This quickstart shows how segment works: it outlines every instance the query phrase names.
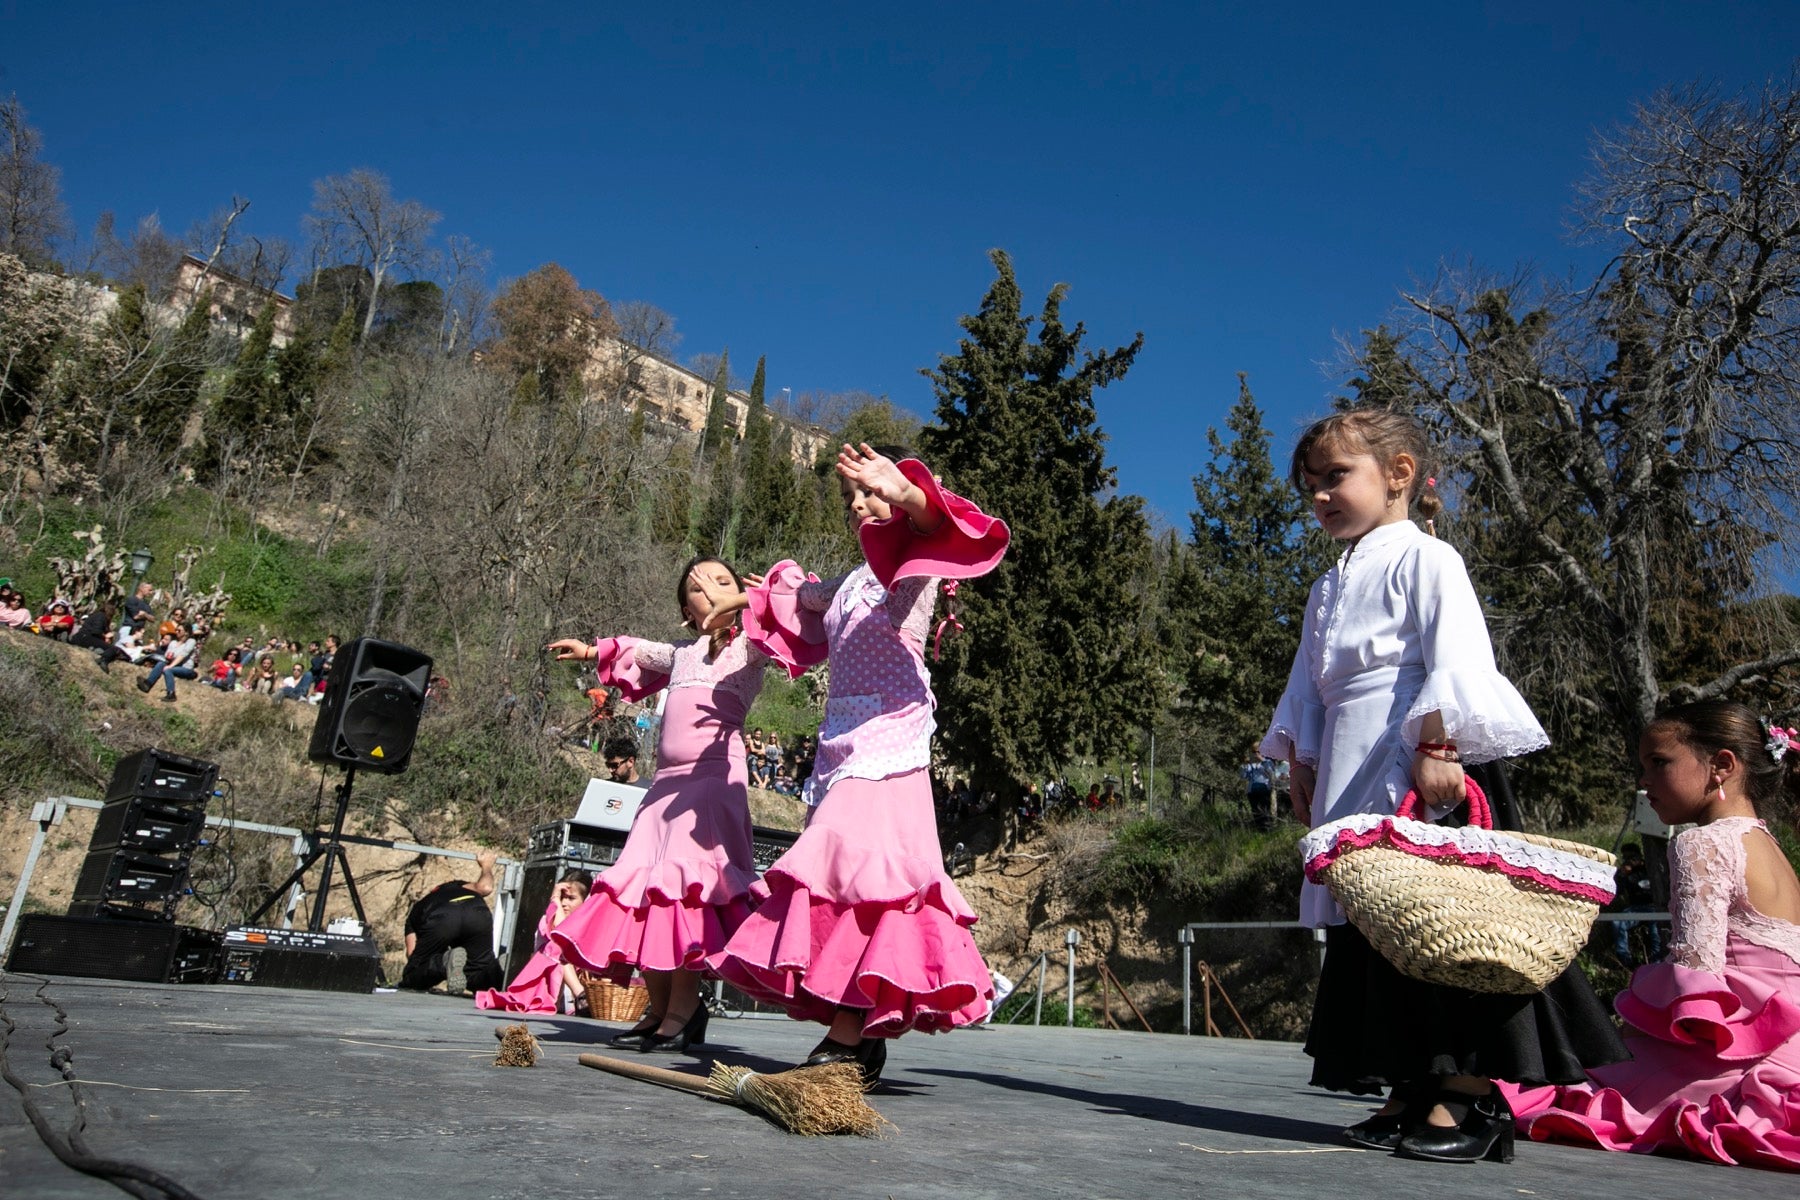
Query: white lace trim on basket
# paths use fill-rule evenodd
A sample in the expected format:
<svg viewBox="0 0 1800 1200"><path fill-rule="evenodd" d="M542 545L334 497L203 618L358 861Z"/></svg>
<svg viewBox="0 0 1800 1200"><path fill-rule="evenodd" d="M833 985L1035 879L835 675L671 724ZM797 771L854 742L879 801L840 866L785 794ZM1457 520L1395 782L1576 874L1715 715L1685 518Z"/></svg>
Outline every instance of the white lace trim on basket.
<svg viewBox="0 0 1800 1200"><path fill-rule="evenodd" d="M1613 868L1581 855L1531 843L1510 834L1474 826L1452 828L1389 815L1359 813L1321 826L1301 839L1300 845L1307 878L1319 883L1318 875L1346 854L1378 843L1457 865L1495 869L1522 882L1533 882L1557 891L1574 893L1604 904L1615 895Z"/></svg>

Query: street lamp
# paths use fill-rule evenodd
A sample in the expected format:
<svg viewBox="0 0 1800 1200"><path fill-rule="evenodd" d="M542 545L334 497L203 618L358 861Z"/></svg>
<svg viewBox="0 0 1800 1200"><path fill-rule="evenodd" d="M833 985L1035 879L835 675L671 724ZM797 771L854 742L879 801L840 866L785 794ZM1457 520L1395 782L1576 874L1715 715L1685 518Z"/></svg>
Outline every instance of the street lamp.
<svg viewBox="0 0 1800 1200"><path fill-rule="evenodd" d="M137 585L148 572L154 561L154 553L147 547L141 547L130 555L130 566L134 576L132 591L134 595Z"/></svg>

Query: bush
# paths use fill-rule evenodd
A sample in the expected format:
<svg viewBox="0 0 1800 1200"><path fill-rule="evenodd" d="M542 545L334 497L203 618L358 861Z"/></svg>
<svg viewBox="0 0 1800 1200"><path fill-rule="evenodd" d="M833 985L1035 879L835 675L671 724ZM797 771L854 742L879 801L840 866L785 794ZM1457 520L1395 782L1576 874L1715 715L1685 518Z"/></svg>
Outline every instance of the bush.
<svg viewBox="0 0 1800 1200"><path fill-rule="evenodd" d="M1031 1024L1034 1005L1034 993L1028 988L1020 987L996 1011L990 1020L992 1024ZM1042 1024L1048 1026L1065 1026L1067 1022L1067 1004L1064 998L1045 995L1042 1011ZM1081 1028L1099 1028L1099 1021L1091 1009L1076 1005L1074 1025Z"/></svg>
<svg viewBox="0 0 1800 1200"><path fill-rule="evenodd" d="M114 758L89 731L89 723L79 688L62 677L59 648L8 633L0 635L0 779L7 798L32 802L54 792L90 792L106 784Z"/></svg>

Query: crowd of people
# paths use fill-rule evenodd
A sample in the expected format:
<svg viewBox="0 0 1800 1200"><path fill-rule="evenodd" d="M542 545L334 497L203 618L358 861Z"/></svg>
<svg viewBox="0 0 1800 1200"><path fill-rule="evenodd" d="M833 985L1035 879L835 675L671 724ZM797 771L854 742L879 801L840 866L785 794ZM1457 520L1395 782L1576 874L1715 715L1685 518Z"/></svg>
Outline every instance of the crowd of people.
<svg viewBox="0 0 1800 1200"><path fill-rule="evenodd" d="M161 700L176 703L178 681L190 681L219 691L263 695L275 702L319 703L340 642L334 634L304 645L295 639L272 636L261 642L249 635L230 645L215 636L209 624L177 603L158 616L153 585L141 582L120 606L107 599L78 618L68 600L54 598L38 618L30 618L30 607L9 580L0 585L0 624L24 633L53 638L90 651L101 670L110 674L119 663L143 674L134 683L139 691L149 695L161 685Z"/></svg>
<svg viewBox="0 0 1800 1200"><path fill-rule="evenodd" d="M778 731L755 728L742 734L751 786L772 790L784 795L798 795L813 771L816 752L814 738L806 735L792 738L789 744L784 746Z"/></svg>

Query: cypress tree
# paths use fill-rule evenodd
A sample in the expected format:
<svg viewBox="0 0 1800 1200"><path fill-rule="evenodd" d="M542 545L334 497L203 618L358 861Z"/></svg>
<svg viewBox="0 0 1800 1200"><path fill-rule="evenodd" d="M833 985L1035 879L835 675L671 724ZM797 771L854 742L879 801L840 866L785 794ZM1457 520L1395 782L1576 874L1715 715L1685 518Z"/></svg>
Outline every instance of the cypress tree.
<svg viewBox="0 0 1800 1200"><path fill-rule="evenodd" d="M729 373L728 351L721 354L715 375L708 412L701 439L701 455L708 455L731 440L732 433L727 402Z"/></svg>
<svg viewBox="0 0 1800 1200"><path fill-rule="evenodd" d="M782 514L776 511L777 498L776 470L786 466L775 461L772 430L765 400L765 357L759 357L751 386L742 450L742 501L735 548L747 561L762 564L782 526Z"/></svg>
<svg viewBox="0 0 1800 1200"><path fill-rule="evenodd" d="M947 640L937 678L941 740L950 760L969 766L979 787L1003 787L1061 767L1082 751L1103 757L1125 746L1157 707L1164 688L1154 655L1146 602L1136 585L1151 561L1151 544L1140 497L1112 495L1116 474L1104 461L1104 436L1096 422L1093 392L1125 376L1143 342L1141 334L1128 346L1097 353L1083 349L1084 326L1065 327L1061 312L1067 286L1054 286L1043 305L1034 342L1009 257L994 250L996 277L977 314L961 318L966 337L927 374L938 397L937 424L921 431L925 460L956 490L1010 523L1011 551L999 569L959 596L967 633Z"/></svg>
<svg viewBox="0 0 1800 1200"><path fill-rule="evenodd" d="M190 416L197 405L208 366L208 348L213 290L209 285L190 307L173 336L164 363L158 371L153 387L139 411L139 426L144 436L156 444L172 447L178 444Z"/></svg>

